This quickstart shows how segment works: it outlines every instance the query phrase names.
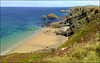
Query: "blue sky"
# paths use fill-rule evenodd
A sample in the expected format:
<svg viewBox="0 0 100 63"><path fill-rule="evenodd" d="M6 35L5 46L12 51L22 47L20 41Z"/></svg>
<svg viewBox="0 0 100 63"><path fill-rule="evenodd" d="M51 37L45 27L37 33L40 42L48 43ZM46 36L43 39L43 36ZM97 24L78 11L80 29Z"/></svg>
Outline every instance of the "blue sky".
<svg viewBox="0 0 100 63"><path fill-rule="evenodd" d="M80 6L90 5L94 5L99 6L99 1L76 1L78 0L74 1L9 1L5 0L7 1L2 0L1 2L1 6L4 7L67 7Z"/></svg>

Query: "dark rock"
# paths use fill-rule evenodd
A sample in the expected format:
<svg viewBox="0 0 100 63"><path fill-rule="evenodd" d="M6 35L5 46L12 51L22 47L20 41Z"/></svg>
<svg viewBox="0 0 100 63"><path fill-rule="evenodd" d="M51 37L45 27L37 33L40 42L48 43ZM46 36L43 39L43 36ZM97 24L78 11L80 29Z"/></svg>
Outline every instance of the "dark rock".
<svg viewBox="0 0 100 63"><path fill-rule="evenodd" d="M53 52L57 50L56 48L51 48L47 47L41 50L34 51L33 53L37 53L46 52Z"/></svg>
<svg viewBox="0 0 100 63"><path fill-rule="evenodd" d="M66 11L68 12L70 13L66 16L62 17L61 16L57 18L61 18L65 19L61 22L56 22L48 24L50 26L56 28L60 28L66 25L66 26L70 26L69 27L66 31L60 31L62 30L54 32L58 35L69 36L74 34L75 32L80 30L81 26L85 23L87 23L87 24L91 22L92 21L99 19L100 19L100 10L98 8L92 7L94 8L90 7L76 7L72 8L68 10ZM66 12L65 10L61 10L61 12Z"/></svg>
<svg viewBox="0 0 100 63"><path fill-rule="evenodd" d="M71 16L72 16L72 13L68 14Z"/></svg>
<svg viewBox="0 0 100 63"><path fill-rule="evenodd" d="M91 11L89 12L93 12L94 8L93 8L89 10Z"/></svg>
<svg viewBox="0 0 100 63"><path fill-rule="evenodd" d="M95 14L100 12L99 11L99 10L95 10Z"/></svg>
<svg viewBox="0 0 100 63"><path fill-rule="evenodd" d="M49 49L51 50L51 52L55 51L57 49L54 48Z"/></svg>
<svg viewBox="0 0 100 63"><path fill-rule="evenodd" d="M45 47L48 48L50 47Z"/></svg>

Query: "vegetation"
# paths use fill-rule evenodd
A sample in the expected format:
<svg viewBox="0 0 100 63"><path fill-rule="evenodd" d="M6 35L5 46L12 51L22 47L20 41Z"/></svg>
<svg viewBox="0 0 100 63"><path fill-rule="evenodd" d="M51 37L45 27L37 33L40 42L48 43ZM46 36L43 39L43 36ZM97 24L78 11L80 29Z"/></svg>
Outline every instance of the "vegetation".
<svg viewBox="0 0 100 63"><path fill-rule="evenodd" d="M81 62L79 63L84 62L100 62L99 57L100 59L100 45L99 47L100 38L99 33L100 35L100 27L99 29L100 23L100 13L99 11L100 7L74 7L70 9L70 14L65 17L67 18L63 21L56 22L53 24L52 22L52 26L55 25L53 26L57 25L57 27L60 27L62 24L67 25L65 24L70 24L70 28L61 34L61 35L68 36L69 36L69 39L60 46L59 45L58 50L51 52L34 53L18 53L7 55L1 56L1 61L2 63L5 62L45 62L43 63L48 62L62 62L60 63L67 62ZM73 32L73 34L70 33Z"/></svg>
<svg viewBox="0 0 100 63"><path fill-rule="evenodd" d="M98 21L94 21L90 23L87 25L86 24L81 27L84 27L80 29L82 30L76 32L76 33L69 37L69 40L62 44L59 48L60 49L67 47L71 47L69 50L64 53L62 53L64 54L60 56L56 56L52 58L47 59L48 61L55 62L100 62L99 58L100 56L100 49L99 44L100 40L99 35L100 31L99 33L99 23L100 25L99 19Z"/></svg>
<svg viewBox="0 0 100 63"><path fill-rule="evenodd" d="M1 59L1 63L8 62L42 62L40 61L45 62L43 60L45 59L43 58L51 55L55 53L56 52L48 52L46 53L15 53L7 55L2 56L0 57Z"/></svg>

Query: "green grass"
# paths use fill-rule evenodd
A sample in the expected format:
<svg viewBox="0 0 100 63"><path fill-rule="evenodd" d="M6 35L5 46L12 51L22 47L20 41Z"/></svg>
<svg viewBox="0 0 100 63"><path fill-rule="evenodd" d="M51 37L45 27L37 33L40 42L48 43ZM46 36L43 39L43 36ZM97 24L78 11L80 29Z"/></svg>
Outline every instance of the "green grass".
<svg viewBox="0 0 100 63"><path fill-rule="evenodd" d="M71 36L70 36L69 40L63 43L58 49L60 49L66 47L71 46L71 49L67 51L67 52L60 56L56 56L52 58L50 58L46 59L50 62L83 62L81 63L86 62L100 62L99 57L100 57L100 53L99 49L100 51L99 42L100 41L99 34L99 28L100 30L99 25L100 24L99 20L95 20L97 21L93 21L89 23L87 23L81 26L83 27L81 29L78 33L78 31L74 34Z"/></svg>
<svg viewBox="0 0 100 63"><path fill-rule="evenodd" d="M92 23L87 24L87 23L81 26L81 27L80 31L77 31L74 35L70 36L68 41L64 42L58 49L65 47L71 46L72 45L76 42L80 41L80 40L85 38L86 37L91 36L91 34L97 32L95 31L99 30L99 20L95 21L90 22Z"/></svg>
<svg viewBox="0 0 100 63"><path fill-rule="evenodd" d="M17 53L4 56L1 57L1 61L4 62L41 62L43 59L44 57L54 54L51 52L52 53L48 52L50 53Z"/></svg>

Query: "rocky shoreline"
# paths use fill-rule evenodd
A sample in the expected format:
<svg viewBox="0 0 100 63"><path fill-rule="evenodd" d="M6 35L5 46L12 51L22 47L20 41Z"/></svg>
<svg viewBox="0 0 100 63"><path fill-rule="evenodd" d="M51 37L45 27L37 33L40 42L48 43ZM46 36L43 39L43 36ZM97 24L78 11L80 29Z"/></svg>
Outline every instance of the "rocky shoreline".
<svg viewBox="0 0 100 63"><path fill-rule="evenodd" d="M57 28L66 27L64 26L69 26L68 30L64 31L57 31L56 34L58 35L62 35L67 37L73 35L77 30L78 32L80 28L84 23L88 23L92 21L92 20L96 20L100 18L99 12L100 14L100 9L99 9L96 7L74 7L66 11L70 12L66 17L66 19L65 17L63 21L55 22L54 22L47 24L47 26ZM62 10L61 9L61 11L62 11ZM63 11L64 11L64 10L63 9Z"/></svg>
<svg viewBox="0 0 100 63"><path fill-rule="evenodd" d="M99 9L96 7L73 7L73 8L66 10L61 10L60 12L62 13L69 12L69 14L63 18L61 19L65 19L63 21L53 22L49 22L45 25L48 27L57 28L61 30L55 32L57 36L58 35L62 35L68 37L72 35L77 31L79 31L81 26L85 23L88 23L94 20L96 20L100 19L100 9ZM58 49L54 48L47 48L46 49L35 51L36 52L49 52L47 51L52 52L52 50L53 49L53 51L56 51ZM55 17L58 18L60 17Z"/></svg>

